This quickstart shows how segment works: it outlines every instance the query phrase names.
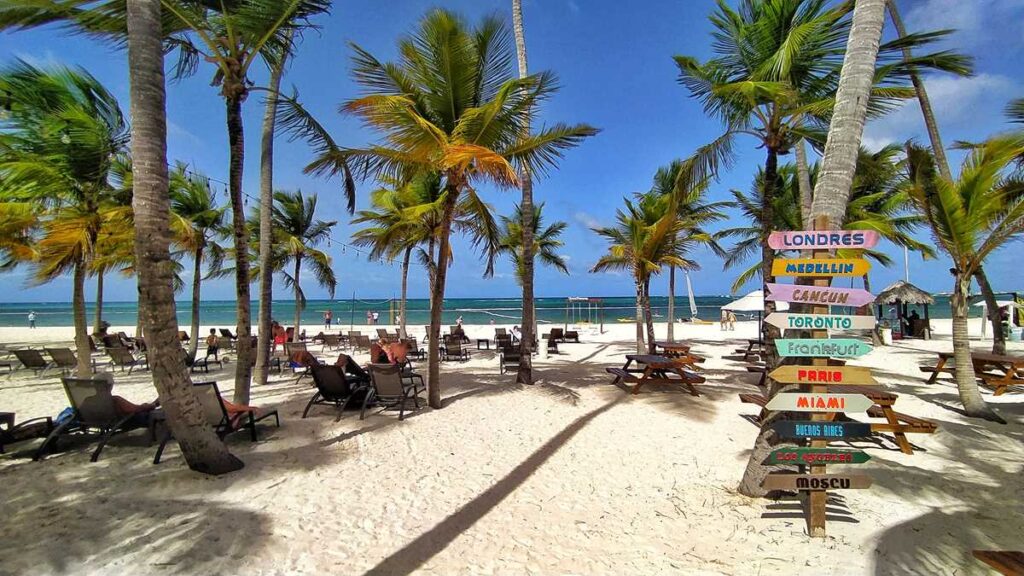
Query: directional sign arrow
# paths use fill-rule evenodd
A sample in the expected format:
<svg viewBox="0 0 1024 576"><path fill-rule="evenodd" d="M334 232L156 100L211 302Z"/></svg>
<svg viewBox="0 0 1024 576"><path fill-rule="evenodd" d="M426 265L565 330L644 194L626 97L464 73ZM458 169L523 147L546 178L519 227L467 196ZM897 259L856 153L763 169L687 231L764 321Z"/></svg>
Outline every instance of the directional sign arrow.
<svg viewBox="0 0 1024 576"><path fill-rule="evenodd" d="M793 392L777 393L766 405L766 409L776 411L825 412L835 413L854 412L865 412L875 403L862 394L828 394Z"/></svg>
<svg viewBox="0 0 1024 576"><path fill-rule="evenodd" d="M782 366L768 374L772 379L784 384L805 384L826 385L831 384L878 385L869 368L849 366L836 367L826 366Z"/></svg>
<svg viewBox="0 0 1024 576"><path fill-rule="evenodd" d="M773 276L816 277L862 277L870 271L870 263L865 259L785 259L775 258L773 262L771 272Z"/></svg>
<svg viewBox="0 0 1024 576"><path fill-rule="evenodd" d="M852 438L861 438L870 437L872 433L870 424L857 422L830 422L808 421L777 421L772 424L773 430L784 438L803 438L833 440Z"/></svg>
<svg viewBox="0 0 1024 576"><path fill-rule="evenodd" d="M825 315L790 313L772 313L767 316L764 321L783 330L787 329L848 330L873 329L876 324L875 317L867 315Z"/></svg>
<svg viewBox="0 0 1024 576"><path fill-rule="evenodd" d="M823 474L806 475L792 474L768 474L762 482L762 487L769 490L822 490L845 489L862 489L869 488L872 484L872 477L861 474L837 475Z"/></svg>
<svg viewBox="0 0 1024 576"><path fill-rule="evenodd" d="M862 249L871 248L878 244L880 236L877 231L869 230L857 230L853 231L795 231L773 232L769 234L768 243L772 249L781 250L814 250L844 248L857 248Z"/></svg>
<svg viewBox="0 0 1024 576"><path fill-rule="evenodd" d="M860 307L874 301L874 297L871 293L861 289L848 289L832 287L817 287L785 284L767 283L769 293L765 298L770 301L780 301L792 303L801 303L840 306Z"/></svg>
<svg viewBox="0 0 1024 576"><path fill-rule="evenodd" d="M777 339L775 342L779 355L783 357L826 357L849 358L862 356L872 351L872 346L855 339L838 338L836 339Z"/></svg>
<svg viewBox="0 0 1024 576"><path fill-rule="evenodd" d="M870 455L862 451L833 449L829 448L780 448L772 452L766 461L767 464L794 464L815 465L838 464L861 464L870 460Z"/></svg>

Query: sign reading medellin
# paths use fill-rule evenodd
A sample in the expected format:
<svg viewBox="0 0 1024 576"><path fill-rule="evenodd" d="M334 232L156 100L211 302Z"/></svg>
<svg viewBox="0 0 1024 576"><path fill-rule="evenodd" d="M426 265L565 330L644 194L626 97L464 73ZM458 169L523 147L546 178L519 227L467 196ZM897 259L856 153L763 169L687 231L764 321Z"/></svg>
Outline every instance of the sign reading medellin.
<svg viewBox="0 0 1024 576"><path fill-rule="evenodd" d="M872 351L872 346L856 339L838 338L836 339L777 339L775 343L780 356L787 357L828 357L849 358L862 356Z"/></svg>
<svg viewBox="0 0 1024 576"><path fill-rule="evenodd" d="M866 462L871 458L867 453L860 451L825 448L780 448L772 452L765 463L773 465L784 464L822 465L833 464L861 464Z"/></svg>
<svg viewBox="0 0 1024 576"><path fill-rule="evenodd" d="M770 301L782 301L792 303L799 303L859 307L874 301L874 295L862 289L848 289L832 287L817 287L785 284L767 283L769 293L765 298Z"/></svg>
<svg viewBox="0 0 1024 576"><path fill-rule="evenodd" d="M862 367L846 366L782 366L768 374L772 379L784 384L803 384L826 385L831 384L874 385L878 383L872 375L870 369Z"/></svg>
<svg viewBox="0 0 1024 576"><path fill-rule="evenodd" d="M863 259L785 259L775 258L773 262L771 274L775 276L814 277L862 277L870 271L870 263Z"/></svg>
<svg viewBox="0 0 1024 576"><path fill-rule="evenodd" d="M762 482L762 487L771 490L819 490L842 489L862 489L869 488L872 484L872 477L861 474L840 475L818 474L808 475L788 474L768 474Z"/></svg>
<svg viewBox="0 0 1024 576"><path fill-rule="evenodd" d="M839 330L873 329L876 324L875 317L868 315L838 315L783 313L772 313L765 318L765 322L782 329Z"/></svg>
<svg viewBox="0 0 1024 576"><path fill-rule="evenodd" d="M794 393L784 393L776 394L764 407L769 410L777 411L826 412L834 413L839 412L863 412L869 409L874 404L872 400L861 394L827 394L798 392Z"/></svg>
<svg viewBox="0 0 1024 576"><path fill-rule="evenodd" d="M857 230L855 231L805 231L771 232L768 241L770 248L778 250L813 249L829 249L842 248L865 249L875 247L880 239L877 231Z"/></svg>
<svg viewBox="0 0 1024 576"><path fill-rule="evenodd" d="M784 438L804 438L834 440L850 438L862 438L871 436L871 424L856 422L829 422L807 421L777 421L772 424L773 430Z"/></svg>

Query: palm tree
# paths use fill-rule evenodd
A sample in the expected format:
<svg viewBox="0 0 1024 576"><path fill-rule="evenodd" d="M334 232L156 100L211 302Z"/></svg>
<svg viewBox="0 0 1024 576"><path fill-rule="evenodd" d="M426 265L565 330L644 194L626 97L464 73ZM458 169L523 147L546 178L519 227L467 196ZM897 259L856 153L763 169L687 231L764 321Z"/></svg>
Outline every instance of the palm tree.
<svg viewBox="0 0 1024 576"><path fill-rule="evenodd" d="M523 133L530 111L556 91L554 75L546 72L518 79L510 75L511 39L505 23L494 17L485 18L471 29L461 17L440 8L427 13L416 31L398 42L401 60L387 64L355 45L354 78L369 94L344 104L343 109L383 134L382 142L362 149L330 149L325 138L317 138L324 151L306 170L315 174L338 173L343 162L351 165L361 177L384 176L404 182L421 172L440 173L443 183L436 263L431 289L428 396L431 407L441 408L438 346L450 252L450 234L457 207L463 197L479 202L472 184L487 180L507 189L521 184L515 170L527 169L535 176L555 166L562 153L597 131L587 126L555 124L530 135Z"/></svg>
<svg viewBox="0 0 1024 576"><path fill-rule="evenodd" d="M968 297L972 276L988 255L1024 232L1024 178L1015 168L1016 157L1024 151L1024 137L1018 135L992 138L973 149L963 163L958 177L952 181L938 174L933 156L925 149L913 144L907 145L908 167L907 192L928 223L937 246L949 255L953 262L954 288L951 297L954 357L957 367L955 378L961 401L968 416L1003 422L1002 418L985 403L979 391L973 366L967 329Z"/></svg>
<svg viewBox="0 0 1024 576"><path fill-rule="evenodd" d="M72 302L79 375L87 376L91 370L85 307L84 284L96 253L97 241L104 227L124 214L117 205L109 181L113 158L125 152L128 142L128 125L115 98L93 77L84 71L61 67L44 70L19 61L0 72L0 88L12 95L12 109L0 135L0 200L7 202L32 202L43 210L35 256L34 281L47 282L68 272L73 276Z"/></svg>
<svg viewBox="0 0 1024 576"><path fill-rule="evenodd" d="M513 264L517 281L520 285L524 283L527 271L524 242L524 235L521 229L523 221L530 221L534 229L531 236L534 240L535 257L545 264L565 274L569 274L567 263L564 257L558 254L557 250L565 244L559 239L568 226L567 222L557 221L545 227L543 223L543 204L535 205L533 218L528 220L523 218L521 205L516 204L512 217L501 217L502 227L499 243L499 251L508 254Z"/></svg>
<svg viewBox="0 0 1024 576"><path fill-rule="evenodd" d="M195 358L200 337L201 284L203 277L203 264L208 263L212 269L217 269L223 261L224 252L217 240L225 235L226 207L217 206L215 194L211 191L209 180L206 176L188 171L185 165L177 164L169 177L172 220L172 231L175 235L175 243L188 253L193 262L191 318L188 358Z"/></svg>
<svg viewBox="0 0 1024 576"><path fill-rule="evenodd" d="M300 277L304 264L309 269L321 287L327 288L332 299L337 285L337 279L331 267L331 257L315 247L330 238L330 231L338 222L316 220L317 194L306 196L299 190L295 192L275 191L272 212L272 224L276 248L271 270L282 272L287 286L293 287L295 298L295 311L293 340L298 342L300 333L301 315L306 303ZM291 275L284 270L288 263L292 264Z"/></svg>
<svg viewBox="0 0 1024 576"><path fill-rule="evenodd" d="M248 232L245 218L242 185L244 162L244 136L242 120L242 105L251 91L250 70L261 58L272 69L286 58L294 47L293 34L314 27L310 20L329 11L330 0L285 0L274 2L263 0L234 0L230 2L195 2L184 0L162 0L161 37L166 49L178 51L178 59L173 69L176 76L186 76L195 72L203 60L215 66L212 84L218 87L226 105L226 122L230 152L229 175L235 254L248 254ZM8 0L0 9L0 29L27 29L56 22L76 33L83 33L123 45L126 33L125 3L100 0ZM244 405L249 399L251 363L250 270L248 259L242 258L236 263L237 353L234 400ZM355 190L346 188L350 197Z"/></svg>
<svg viewBox="0 0 1024 576"><path fill-rule="evenodd" d="M240 469L244 464L231 454L215 433L193 391L187 368L180 358L170 262L169 198L166 153L166 130L163 53L160 37L161 10L159 0L135 0L128 3L128 51L131 112L134 120L131 138L135 170L133 181L133 204L137 234L135 240L139 290L139 307L150 343L149 361L153 379L170 427L190 468L208 474L221 474Z"/></svg>

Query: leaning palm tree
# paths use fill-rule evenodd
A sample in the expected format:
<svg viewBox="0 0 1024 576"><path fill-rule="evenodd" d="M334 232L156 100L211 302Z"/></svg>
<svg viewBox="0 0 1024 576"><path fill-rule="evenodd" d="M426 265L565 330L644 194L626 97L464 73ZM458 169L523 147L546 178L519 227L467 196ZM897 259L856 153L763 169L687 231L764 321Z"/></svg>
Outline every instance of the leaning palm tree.
<svg viewBox="0 0 1024 576"><path fill-rule="evenodd" d="M0 89L8 93L12 101L11 111L2 122L0 134L0 202L33 202L41 219L36 251L34 281L46 282L70 272L73 280L72 301L79 374L84 377L90 373L88 335L86 318L84 286L96 253L97 242L104 227L123 216L123 207L118 206L109 181L113 159L127 150L129 132L128 125L115 97L85 71L61 67L46 70L18 61L0 72Z"/></svg>
<svg viewBox="0 0 1024 576"><path fill-rule="evenodd" d="M308 268L320 286L326 288L332 299L337 285L337 279L332 269L330 256L315 247L330 238L330 231L338 222L316 220L317 194L306 196L299 190L295 192L275 191L272 212L272 222L276 257L272 264L273 270L283 274L287 286L293 287L295 299L294 341L299 341L301 317L307 299L301 287L301 273L304 266ZM285 269L290 263L292 267L290 273Z"/></svg>
<svg viewBox="0 0 1024 576"><path fill-rule="evenodd" d="M534 228L532 234L535 257L545 264L565 274L569 274L567 260L556 251L564 245L560 235L569 227L566 222L558 221L544 227L542 211L544 204L534 205L534 216L528 220L522 217L522 206L516 203L512 217L501 217L502 229L499 242L499 250L509 255L513 265L517 282L522 285L527 274L524 241L524 235L521 229L522 222L529 221Z"/></svg>
<svg viewBox="0 0 1024 576"><path fill-rule="evenodd" d="M355 45L354 78L368 93L344 104L343 108L383 135L381 142L363 149L331 149L324 137L318 138L325 151L306 169L314 174L337 173L343 162L350 165L362 178L384 176L403 182L422 172L440 173L443 183L436 261L431 288L431 320L428 368L428 396L431 407L440 408L439 339L450 253L450 233L459 202L464 198L479 202L474 186L477 182L492 182L505 189L519 185L516 169L526 169L536 176L555 166L562 153L597 131L589 126L554 124L529 135L523 131L531 111L556 91L554 75L546 72L515 79L511 72L511 38L505 23L495 17L484 18L478 26L470 27L460 16L440 8L427 13L414 33L399 40L400 61L385 63Z"/></svg>
<svg viewBox="0 0 1024 576"><path fill-rule="evenodd" d="M226 213L227 207L218 206L215 195L211 190L207 176L189 171L185 165L177 163L169 178L171 203L172 227L176 244L190 256L193 264L190 338L188 354L190 358L195 358L200 337L201 284L203 277L203 265L207 264L213 269L219 268L224 259L224 251L217 241L225 235Z"/></svg>
<svg viewBox="0 0 1024 576"><path fill-rule="evenodd" d="M968 297L972 276L989 254L1024 233L1024 178L1014 166L1017 157L1024 152L1024 136L1006 136L994 138L975 147L964 162L957 178L951 181L938 174L934 159L928 150L913 144L907 145L908 165L907 192L926 220L938 247L949 255L953 262L954 288L950 299L953 318L953 344L956 369L955 378L961 401L968 416L1003 422L1002 418L985 403L979 391L973 366L967 329Z"/></svg>

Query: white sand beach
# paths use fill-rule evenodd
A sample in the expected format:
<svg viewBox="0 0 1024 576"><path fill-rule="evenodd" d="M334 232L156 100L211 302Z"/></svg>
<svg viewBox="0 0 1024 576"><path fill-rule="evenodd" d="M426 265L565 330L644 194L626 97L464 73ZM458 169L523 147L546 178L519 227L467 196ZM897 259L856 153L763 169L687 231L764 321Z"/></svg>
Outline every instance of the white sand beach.
<svg viewBox="0 0 1024 576"><path fill-rule="evenodd" d="M282 427L263 426L255 444L244 433L229 437L228 445L247 465L239 472L212 479L188 470L175 446L158 466L151 463L155 449L143 430L116 438L93 465L87 447L67 443L63 451L37 463L25 455L36 443L17 444L0 461L3 510L0 536L0 574L406 574L989 574L989 570L970 556L971 549L1019 549L1024 531L1024 403L1019 389L998 397L983 393L1011 423L1005 426L962 417L954 384L947 378L928 386L918 366L935 361L934 350L950 350L949 321L936 320L937 338L880 348L854 363L871 367L885 389L899 394L896 410L938 423L937 434L911 436L915 454L901 454L889 435L854 444L872 457L857 470L874 478L873 488L833 493L827 539L809 539L798 503L747 498L735 492L758 430L748 419L758 408L740 403L737 393L757 391L756 379L732 350L756 333L756 323L742 321L735 332L722 332L717 325L679 325L675 334L708 359L699 398L678 389L649 388L634 396L613 385L603 368L620 365L633 348L633 325L582 328L582 343L560 345L560 354L536 359L541 381L535 386L515 385L511 375L499 375L495 352L474 349L470 362L443 364L443 410L421 409L400 422L395 413L373 414L360 421L356 412L316 406L306 420L299 417L313 390L310 380L274 376L272 384L253 390L253 404L281 411ZM56 414L67 404L55 370L38 377L25 370L0 377L0 410L17 412L19 419ZM0 328L0 342L12 346L70 341L70 328L22 329ZM116 374L115 393L137 402L153 400L156 392L146 371ZM232 389L233 363L212 374L224 391ZM493 326L468 326L469 338L493 336ZM1012 342L1012 353L1024 353L1022 343Z"/></svg>

